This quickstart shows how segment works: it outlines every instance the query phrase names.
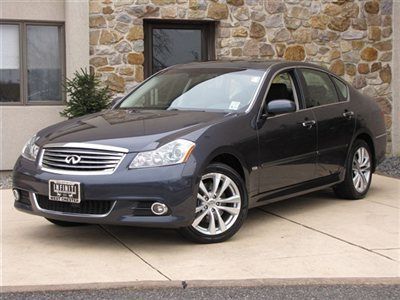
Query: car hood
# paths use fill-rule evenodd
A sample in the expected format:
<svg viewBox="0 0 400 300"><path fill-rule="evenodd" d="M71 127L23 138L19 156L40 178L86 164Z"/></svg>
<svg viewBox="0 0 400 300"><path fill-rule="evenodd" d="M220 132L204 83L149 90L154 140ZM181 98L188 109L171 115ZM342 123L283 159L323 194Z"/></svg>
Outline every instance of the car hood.
<svg viewBox="0 0 400 300"><path fill-rule="evenodd" d="M83 143L107 145L117 147L127 148L131 152L156 149L160 143L164 143L179 138L187 138L194 141L205 129L213 124L220 122L231 115L224 113L189 111L142 111L119 109L121 110L110 110L103 112L65 121L49 127L43 130L38 133L39 139L36 143L40 146L56 143Z"/></svg>

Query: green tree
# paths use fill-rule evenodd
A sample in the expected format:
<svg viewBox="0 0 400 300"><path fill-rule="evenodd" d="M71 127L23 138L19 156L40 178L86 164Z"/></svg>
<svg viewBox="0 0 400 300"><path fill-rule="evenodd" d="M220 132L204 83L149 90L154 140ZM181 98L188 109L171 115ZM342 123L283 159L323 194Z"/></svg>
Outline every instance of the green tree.
<svg viewBox="0 0 400 300"><path fill-rule="evenodd" d="M112 97L108 86L102 87L99 79L93 74L88 73L86 69L81 69L80 72L76 71L72 79L67 79L64 88L69 97L69 101L67 102L66 107L60 114L65 117L72 118L98 112L108 107Z"/></svg>

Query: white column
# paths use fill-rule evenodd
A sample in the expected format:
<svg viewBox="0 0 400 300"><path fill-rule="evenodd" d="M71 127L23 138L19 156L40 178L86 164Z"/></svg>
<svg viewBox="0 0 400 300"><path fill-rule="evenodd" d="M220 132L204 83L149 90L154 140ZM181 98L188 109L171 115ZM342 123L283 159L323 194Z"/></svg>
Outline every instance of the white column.
<svg viewBox="0 0 400 300"><path fill-rule="evenodd" d="M392 75L392 94L393 98L392 107L392 154L400 156L400 72L399 74L400 66L400 13L400 1L396 0L393 3L393 18L392 22L393 32L393 40Z"/></svg>
<svg viewBox="0 0 400 300"><path fill-rule="evenodd" d="M72 77L74 72L83 68L87 68L89 71L89 0L65 0L65 31L66 53L66 75L69 79Z"/></svg>

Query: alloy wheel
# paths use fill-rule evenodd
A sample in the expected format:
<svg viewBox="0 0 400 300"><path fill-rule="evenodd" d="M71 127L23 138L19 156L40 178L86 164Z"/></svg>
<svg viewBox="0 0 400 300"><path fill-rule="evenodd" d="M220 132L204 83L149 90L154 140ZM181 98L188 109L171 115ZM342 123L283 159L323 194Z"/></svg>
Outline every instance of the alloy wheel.
<svg viewBox="0 0 400 300"><path fill-rule="evenodd" d="M217 235L223 233L233 226L239 215L242 203L239 189L236 183L226 175L219 173L209 173L202 176L199 186L199 190L197 196L196 215L192 227L197 231L203 234L210 235Z"/></svg>
<svg viewBox="0 0 400 300"><path fill-rule="evenodd" d="M371 177L371 161L370 156L368 150L364 147L359 147L355 153L353 158L352 171L352 176L354 188L360 193L363 193L368 188Z"/></svg>

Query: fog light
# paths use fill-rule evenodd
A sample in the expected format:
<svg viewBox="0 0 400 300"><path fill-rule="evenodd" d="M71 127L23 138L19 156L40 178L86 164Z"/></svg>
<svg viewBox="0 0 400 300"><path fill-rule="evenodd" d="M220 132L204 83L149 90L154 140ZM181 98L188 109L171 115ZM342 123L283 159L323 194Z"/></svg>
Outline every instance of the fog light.
<svg viewBox="0 0 400 300"><path fill-rule="evenodd" d="M17 189L13 189L13 193L15 201L19 201L20 199L20 193Z"/></svg>
<svg viewBox="0 0 400 300"><path fill-rule="evenodd" d="M158 202L154 202L151 207L151 211L156 215L165 215L168 211L168 209L166 205Z"/></svg>

